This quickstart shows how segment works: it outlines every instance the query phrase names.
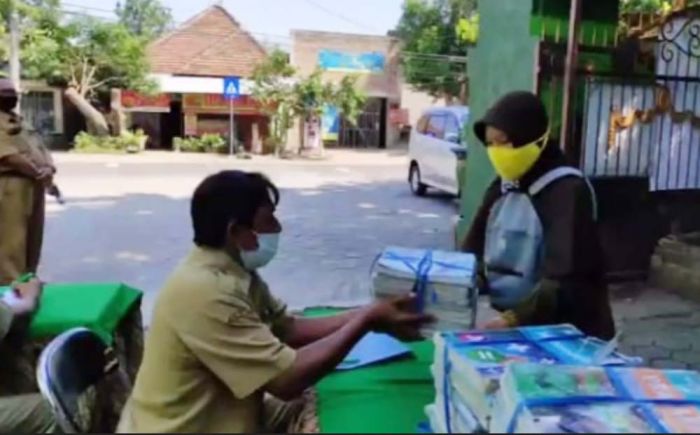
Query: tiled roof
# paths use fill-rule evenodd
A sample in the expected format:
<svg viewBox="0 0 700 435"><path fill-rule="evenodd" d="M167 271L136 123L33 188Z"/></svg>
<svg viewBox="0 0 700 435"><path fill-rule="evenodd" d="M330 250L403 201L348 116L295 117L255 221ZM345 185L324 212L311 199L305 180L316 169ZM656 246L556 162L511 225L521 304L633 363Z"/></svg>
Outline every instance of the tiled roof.
<svg viewBox="0 0 700 435"><path fill-rule="evenodd" d="M250 77L256 65L266 57L265 49L248 33L243 30L238 22L222 6L212 6L168 34L153 42L148 48L148 56L152 72L179 75L208 76L233 76Z"/></svg>

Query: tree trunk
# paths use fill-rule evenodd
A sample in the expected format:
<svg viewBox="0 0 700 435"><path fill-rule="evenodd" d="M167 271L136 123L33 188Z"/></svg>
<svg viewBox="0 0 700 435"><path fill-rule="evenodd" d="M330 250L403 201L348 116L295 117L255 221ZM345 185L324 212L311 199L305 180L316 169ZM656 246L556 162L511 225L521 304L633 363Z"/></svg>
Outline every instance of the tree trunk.
<svg viewBox="0 0 700 435"><path fill-rule="evenodd" d="M97 136L108 136L110 133L109 127L104 115L95 108L82 96L78 92L75 88L68 87L65 91L65 96L81 113L85 118L89 128L92 128Z"/></svg>

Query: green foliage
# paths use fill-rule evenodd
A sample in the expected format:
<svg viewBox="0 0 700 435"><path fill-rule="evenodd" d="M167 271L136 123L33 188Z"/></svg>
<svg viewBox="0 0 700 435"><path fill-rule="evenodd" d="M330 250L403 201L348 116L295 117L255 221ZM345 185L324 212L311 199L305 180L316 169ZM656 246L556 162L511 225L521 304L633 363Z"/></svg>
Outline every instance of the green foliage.
<svg viewBox="0 0 700 435"><path fill-rule="evenodd" d="M672 7L672 2L669 0L622 0L621 3L623 13L667 13L671 11Z"/></svg>
<svg viewBox="0 0 700 435"><path fill-rule="evenodd" d="M403 7L403 12L399 22L392 34L401 39L403 43L404 53L402 60L403 71L407 81L415 88L437 97L458 98L464 96L467 80L465 59L467 55L468 48L476 42L479 22L476 10L476 0L406 0Z"/></svg>
<svg viewBox="0 0 700 435"><path fill-rule="evenodd" d="M479 34L479 25L480 25L478 13L474 13L471 17L465 18L460 18L459 22L458 22L456 31L460 41L471 44L476 44Z"/></svg>
<svg viewBox="0 0 700 435"><path fill-rule="evenodd" d="M0 0L0 60L7 61L9 57L9 50L6 23L13 5L16 11L22 33L21 46L21 59L23 67L23 75L29 78L37 78L37 72L33 67L38 64L36 57L42 57L41 61L45 62L47 68L58 65L58 60L50 55L57 51L64 34L59 21L61 17L58 0L30 0L20 1Z"/></svg>
<svg viewBox="0 0 700 435"><path fill-rule="evenodd" d="M228 148L228 144L225 138L218 134L205 134L199 137L175 138L174 143L175 149L184 152L209 153L224 153Z"/></svg>
<svg viewBox="0 0 700 435"><path fill-rule="evenodd" d="M293 87L293 91L294 103L293 108L295 115L304 119L311 117L319 117L323 112L324 105L335 105L334 96L335 91L333 83L323 81L321 70L316 70L309 76L299 78Z"/></svg>
<svg viewBox="0 0 700 435"><path fill-rule="evenodd" d="M134 133L130 132L126 132L120 136L113 137L107 136L95 136L85 132L81 132L74 138L74 151L80 153L120 153L129 152L131 153L140 152L147 138L142 130L140 130Z"/></svg>
<svg viewBox="0 0 700 435"><path fill-rule="evenodd" d="M265 112L270 118L270 139L278 146L283 144L288 130L292 128L295 115L293 109L295 102L293 90L293 79L298 71L290 64L288 54L277 49L269 54L265 61L257 66L253 74L254 86L252 92L253 97L260 102Z"/></svg>
<svg viewBox="0 0 700 435"><path fill-rule="evenodd" d="M124 25L83 18L71 23L73 33L70 38L70 43L63 51L64 66L60 71L69 86L75 87L82 96L90 96L97 92L104 92L113 87L132 89L151 93L155 85L148 80L149 67L146 59L143 41L133 35Z"/></svg>
<svg viewBox="0 0 700 435"><path fill-rule="evenodd" d="M324 80L322 71L318 70L305 77L300 76L295 68L290 64L286 52L274 51L255 70L253 75L254 85L252 94L262 105L267 114L271 119L271 138L279 147L284 143L287 133L297 119L305 120L312 117L320 117L325 106L335 106L347 120L354 123L359 115L366 101L366 96L357 89L357 76L346 76L337 85Z"/></svg>
<svg viewBox="0 0 700 435"><path fill-rule="evenodd" d="M173 27L173 17L170 9L166 7L158 0L125 0L123 5L121 1L117 3L116 13L119 19L119 22L134 34L144 38L149 41L154 39L160 36Z"/></svg>
<svg viewBox="0 0 700 435"><path fill-rule="evenodd" d="M135 35L125 26L88 17L71 17L66 20L61 12L58 0L29 0L15 3L22 6L18 10L23 37L21 42L23 77L31 79L43 79L53 84L74 87L82 97L89 98L115 87L134 89L147 93L155 91L155 84L146 78L149 70L145 54L145 44L142 38ZM0 0L0 12L4 21L7 17L7 0ZM0 49L4 61L7 57L7 49Z"/></svg>
<svg viewBox="0 0 700 435"><path fill-rule="evenodd" d="M339 112L343 114L344 118L353 124L356 124L357 120L363 109L366 103L367 96L357 91L357 76L345 76L335 89L332 98L332 103L338 108Z"/></svg>

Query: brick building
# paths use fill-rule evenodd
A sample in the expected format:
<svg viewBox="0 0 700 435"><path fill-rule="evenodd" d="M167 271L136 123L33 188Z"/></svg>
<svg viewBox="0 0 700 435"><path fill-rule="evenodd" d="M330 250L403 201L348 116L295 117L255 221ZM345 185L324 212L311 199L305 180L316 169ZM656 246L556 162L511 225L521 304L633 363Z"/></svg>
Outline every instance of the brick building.
<svg viewBox="0 0 700 435"><path fill-rule="evenodd" d="M130 124L144 129L149 136L149 148L172 148L173 138L185 136L199 136L206 133L218 133L226 137L230 136L229 103L222 96L224 77L237 76L242 78L240 97L234 101L235 122L237 139L245 144L247 149L259 148L266 133L268 121L249 94L250 84L248 80L257 64L265 58L267 52L222 6L211 6L170 33L153 42L148 48L148 56L153 78L158 82L162 95L149 98L125 90L121 94L121 105L130 115Z"/></svg>
<svg viewBox="0 0 700 435"><path fill-rule="evenodd" d="M337 83L348 74L358 75L358 85L368 98L367 104L356 125L347 124L332 107L325 111L322 124L323 138L326 143L335 143L341 146L382 148L393 145L399 138L401 118L392 115L400 112L401 94L400 67L400 42L392 37L295 30L292 34L293 46L291 56L291 62L302 75L309 75L317 69L321 69L325 80Z"/></svg>

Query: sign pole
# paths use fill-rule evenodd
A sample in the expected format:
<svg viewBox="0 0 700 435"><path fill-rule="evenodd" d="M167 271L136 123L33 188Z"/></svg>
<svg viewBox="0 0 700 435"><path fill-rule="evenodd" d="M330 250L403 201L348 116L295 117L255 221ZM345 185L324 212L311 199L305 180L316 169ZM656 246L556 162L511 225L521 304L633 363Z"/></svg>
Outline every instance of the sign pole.
<svg viewBox="0 0 700 435"><path fill-rule="evenodd" d="M232 157L235 151L235 127L234 120L235 122L234 115L234 100L231 96L229 99L230 117L230 141L229 152Z"/></svg>
<svg viewBox="0 0 700 435"><path fill-rule="evenodd" d="M229 153L232 157L237 150L237 145L235 144L236 138L235 120L234 109L235 100L240 94L240 77L228 77L224 79L223 88L224 86L223 93L224 97L229 100L229 120L230 124L229 129Z"/></svg>

